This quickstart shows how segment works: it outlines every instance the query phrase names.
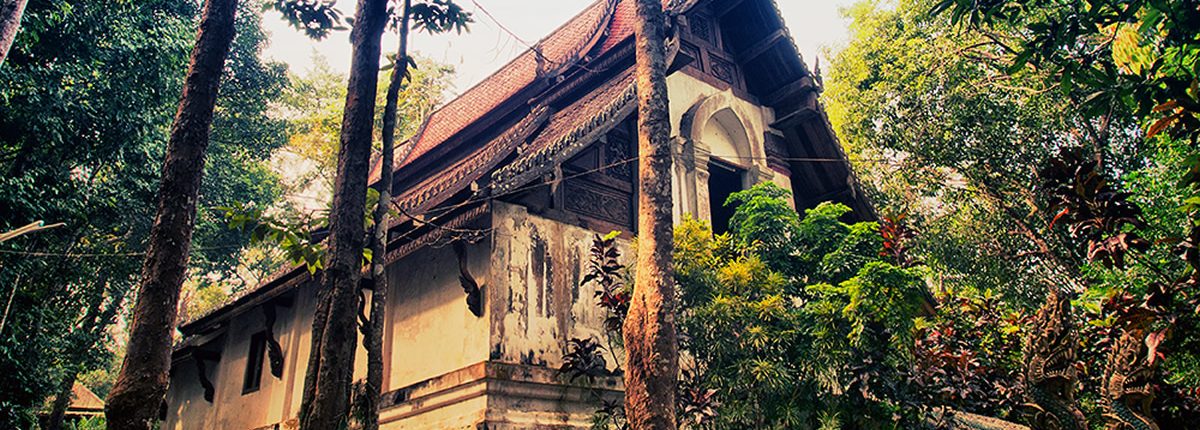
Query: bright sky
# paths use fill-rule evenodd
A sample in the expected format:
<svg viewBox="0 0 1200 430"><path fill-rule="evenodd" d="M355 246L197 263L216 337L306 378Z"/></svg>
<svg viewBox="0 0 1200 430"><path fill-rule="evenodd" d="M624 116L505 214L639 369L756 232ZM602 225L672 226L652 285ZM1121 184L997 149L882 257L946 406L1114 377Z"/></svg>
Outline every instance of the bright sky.
<svg viewBox="0 0 1200 430"><path fill-rule="evenodd" d="M475 14L475 21L469 33L433 36L415 32L411 46L417 54L454 66L457 71L455 94L468 88L489 75L529 47L503 31L470 0L461 0L460 4ZM811 67L823 47L835 47L846 42L848 22L840 16L839 8L852 4L855 0L776 0L805 60ZM523 41L534 44L595 0L474 0ZM299 72L311 68L314 53L320 52L335 70L345 72L349 67L350 49L348 32L335 33L322 42L315 42L293 29L274 12L268 12L263 21L273 37L266 56L289 64L293 70ZM353 16L354 0L339 0L339 8L348 16ZM384 38L385 53L394 50L396 45L395 35Z"/></svg>

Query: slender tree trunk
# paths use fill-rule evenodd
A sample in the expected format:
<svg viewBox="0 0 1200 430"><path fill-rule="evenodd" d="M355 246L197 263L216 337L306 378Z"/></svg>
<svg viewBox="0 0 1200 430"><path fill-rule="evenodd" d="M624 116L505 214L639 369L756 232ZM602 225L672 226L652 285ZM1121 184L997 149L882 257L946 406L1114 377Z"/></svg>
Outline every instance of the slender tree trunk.
<svg viewBox="0 0 1200 430"><path fill-rule="evenodd" d="M408 41L411 0L405 0L399 30L399 45L388 88L383 116L379 202L374 214L375 227L372 237L372 295L370 315L364 342L368 358L366 393L363 401L367 412L362 428L368 430L378 430L379 403L382 390L384 361L383 356L383 333L385 329L386 309L390 285L386 270L387 236L392 197L393 163L399 93L408 70Z"/></svg>
<svg viewBox="0 0 1200 430"><path fill-rule="evenodd" d="M52 408L45 425L44 430L62 430L65 417L65 413L73 399L73 387L79 374L73 370L68 373L60 383Z"/></svg>
<svg viewBox="0 0 1200 430"><path fill-rule="evenodd" d="M99 280L96 284L99 288L94 296L88 298L88 307L82 318L82 325L68 336L70 342L63 354L68 372L60 383L58 392L45 425L46 430L62 429L66 412L72 401L73 387L78 379L79 373L92 370L84 366L89 357L98 348L103 348L102 341L107 330L115 320L116 314L121 307L125 292L120 289L114 291L109 302L104 304L105 294L109 285L106 276L98 274Z"/></svg>
<svg viewBox="0 0 1200 430"><path fill-rule="evenodd" d="M327 310L324 328L317 328L318 319L314 318L314 333L309 366L310 371L315 368L315 378L306 377L307 405L302 405L301 428L307 430L338 429L348 417L357 335L357 292L365 240L363 220L372 138L382 32L387 19L386 0L359 0L351 36L353 54L342 126L333 207L330 218L330 261L324 273L323 286Z"/></svg>
<svg viewBox="0 0 1200 430"><path fill-rule="evenodd" d="M0 0L0 65L3 64L19 30L23 12L27 4L27 0Z"/></svg>
<svg viewBox="0 0 1200 430"><path fill-rule="evenodd" d="M235 32L234 23L237 0L208 0L205 5L180 104L172 126L158 195L157 214L152 226L132 321L126 355L120 372L106 403L107 426L110 430L149 429L166 393L172 341L181 286L185 278L198 197L219 83Z"/></svg>
<svg viewBox="0 0 1200 430"><path fill-rule="evenodd" d="M635 286L629 313L624 325L624 335L627 363L625 401L628 423L634 429L676 429L675 403L678 365L672 256L673 249L669 135L668 98L666 83L665 34L665 19L661 0L637 0L635 4L637 19L635 23L636 47L636 83L638 95L639 187L638 253Z"/></svg>
<svg viewBox="0 0 1200 430"><path fill-rule="evenodd" d="M314 314L311 337L310 355L306 368L301 404L300 413L305 414L311 404L317 388L316 384L320 359L317 353L322 343L324 330L327 324L328 319L330 302L329 297L331 293L322 287L317 293L317 307Z"/></svg>
<svg viewBox="0 0 1200 430"><path fill-rule="evenodd" d="M20 275L18 274L15 278L12 286L7 298L3 312L0 316L0 334L2 334L8 317L12 302L16 292L20 285Z"/></svg>

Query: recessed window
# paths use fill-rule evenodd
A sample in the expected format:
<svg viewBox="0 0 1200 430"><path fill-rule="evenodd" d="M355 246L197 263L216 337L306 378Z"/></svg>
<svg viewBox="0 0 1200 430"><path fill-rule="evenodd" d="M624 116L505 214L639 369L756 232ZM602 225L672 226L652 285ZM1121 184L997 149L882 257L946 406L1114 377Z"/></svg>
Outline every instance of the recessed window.
<svg viewBox="0 0 1200 430"><path fill-rule="evenodd" d="M265 332L258 332L251 336L243 387L243 394L246 394L258 391L261 385L264 357L267 337Z"/></svg>
<svg viewBox="0 0 1200 430"><path fill-rule="evenodd" d="M714 161L709 164L709 189L711 221L714 234L722 234L729 230L730 221L735 211L734 207L725 205L726 201L732 194L743 190L744 170L721 162Z"/></svg>

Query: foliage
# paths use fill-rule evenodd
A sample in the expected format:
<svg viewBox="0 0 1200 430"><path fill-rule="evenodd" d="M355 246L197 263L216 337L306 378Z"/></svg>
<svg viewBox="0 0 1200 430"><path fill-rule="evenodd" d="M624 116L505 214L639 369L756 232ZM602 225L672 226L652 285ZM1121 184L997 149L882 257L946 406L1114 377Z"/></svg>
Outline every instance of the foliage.
<svg viewBox="0 0 1200 430"><path fill-rule="evenodd" d="M1023 25L1029 30L1009 37L1009 52L1001 58L1009 75L1027 67L1042 70L1045 80L1063 88L1064 92L1081 94L1074 109L1082 116L1103 122L1115 111L1126 111L1146 132L1137 141L1138 154L1147 162L1135 175L1165 167L1183 172L1172 191L1152 182L1110 183L1104 178L1119 175L1122 166L1096 155L1094 162L1065 150L1041 175L1051 195L1051 208L1060 208L1071 233L1087 243L1087 259L1104 265L1108 270L1094 270L1088 280L1109 292L1097 319L1106 332L1101 346L1115 345L1114 339L1125 334L1137 334L1147 350L1146 371L1154 373L1155 419L1167 427L1195 423L1195 402L1177 396L1195 389L1166 382L1187 380L1171 376L1195 372L1188 363L1172 363L1170 351L1180 351L1184 360L1198 333L1177 329L1194 327L1197 316L1194 289L1200 282L1200 255L1197 251L1200 223L1196 194L1200 185L1200 157L1195 156L1200 137L1200 31L1200 10L1193 0L1082 1L1050 2L1032 0L985 5L959 0L942 0L934 7L977 33L1013 25ZM1174 201L1187 220L1150 226L1147 221L1169 221L1166 217L1146 215L1137 203L1138 194L1149 188L1162 200ZM1094 137L1089 153L1114 145L1103 133ZM1142 236L1165 231L1182 233L1151 242ZM1161 151L1183 148L1183 157ZM1162 204L1147 196L1141 197L1146 204ZM1156 369L1165 359L1168 369ZM1106 374L1117 364L1109 362Z"/></svg>
<svg viewBox="0 0 1200 430"><path fill-rule="evenodd" d="M427 1L419 1L412 5L410 12L412 21L416 28L432 34L437 33L447 33L451 31L462 33L473 20L472 14L464 10L453 0L429 0Z"/></svg>
<svg viewBox="0 0 1200 430"><path fill-rule="evenodd" d="M32 419L31 412L66 375L109 366L111 354L107 328L118 315L101 318L103 309L118 305L137 280L143 244L150 225L167 131L176 107L198 12L194 1L147 0L100 3L36 0L29 2L23 26L8 60L0 71L0 219L0 230L39 219L64 223L68 226L4 243L0 274L3 284L15 290L11 310L0 338L0 366L13 370L0 377L0 428L26 428ZM226 200L272 202L280 192L263 160L282 143L283 124L267 115L268 106L285 84L282 65L263 63L258 56L265 42L256 14L242 12L238 21L238 35L222 87L200 206L209 208ZM238 250L244 242L203 208L197 220L193 259L199 271L211 273L214 283L227 277L237 265Z"/></svg>
<svg viewBox="0 0 1200 430"><path fill-rule="evenodd" d="M95 416L82 418L74 422L68 424L67 427L70 430L104 430L106 427L106 419L102 416L99 415Z"/></svg>
<svg viewBox="0 0 1200 430"><path fill-rule="evenodd" d="M584 339L572 338L568 343L568 352L564 354L563 361L560 371L570 376L571 383L580 378L585 378L590 382L600 376L607 376L611 374L607 367L607 362L603 354L603 346L593 339Z"/></svg>
<svg viewBox="0 0 1200 430"><path fill-rule="evenodd" d="M344 18L342 12L335 7L336 1L318 0L277 0L267 5L282 14L284 18L295 28L302 31L311 38L319 40L323 39L336 30L344 30L348 29L340 24Z"/></svg>
<svg viewBox="0 0 1200 430"><path fill-rule="evenodd" d="M596 235L591 249L587 272L581 280L581 284L596 283L600 288L595 292L595 297L599 302L599 306L607 312L605 327L609 332L619 332L629 309L631 297L631 286L627 281L628 274L626 268L619 260L620 255L616 245L616 239L619 233L615 231L603 237Z"/></svg>
<svg viewBox="0 0 1200 430"><path fill-rule="evenodd" d="M285 213L279 216L268 213L267 209L254 204L243 204L238 206L219 208L224 212L226 220L231 228L247 232L252 243L277 247L291 264L305 266L311 274L324 269L326 258L325 248L318 243L327 233L327 219L325 215L310 216Z"/></svg>
<svg viewBox="0 0 1200 430"><path fill-rule="evenodd" d="M1009 76L999 65L1005 53L1004 35L1022 31L1014 25L982 34L957 30L948 18L927 16L933 2L923 0L905 0L888 9L876 2L862 2L850 9L852 39L834 58L824 95L834 127L850 152L862 161L856 166L878 207L923 233L911 242L911 251L948 281L980 291L993 290L1031 310L1040 303L1045 286L1074 283L1084 259L1075 252L1075 241L1066 235L1045 228L1053 217L1038 206L1037 179L1031 174L1041 169L1063 144L1084 141L1099 124L1071 109L1076 97L1046 85L1041 69L1026 69ZM1135 141L1132 119L1115 110L1106 124L1112 145L1105 147L1105 158L1124 169L1139 164L1128 150Z"/></svg>
<svg viewBox="0 0 1200 430"><path fill-rule="evenodd" d="M1020 378L1022 329L1027 319L1020 311L1016 310L1000 295L991 291L976 292L948 290L938 295L939 306L937 315L919 324L915 347L914 365L909 377L915 384L923 388L919 393L920 403L927 405L944 405L955 409L996 417L1010 417L1025 402Z"/></svg>
<svg viewBox="0 0 1200 430"><path fill-rule="evenodd" d="M906 0L889 9L868 1L853 8L852 42L835 59L826 94L835 126L851 150L867 161L858 166L884 212L901 214L921 232L908 251L932 268L933 280L946 291L975 296L995 290L1020 316L1039 305L1047 288L1079 291L1077 325L1084 328L1083 356L1104 358L1123 328L1153 314L1157 321L1143 344L1166 358L1161 364L1154 415L1165 428L1194 420L1186 394L1196 386L1165 383L1189 379L1172 375L1194 374L1186 352L1195 342L1195 331L1162 329L1195 326L1195 264L1196 208L1188 203L1195 195L1196 147L1195 102L1197 11L1194 1L1020 1ZM1094 423L1102 422L1104 360L1081 361L1083 409ZM969 401L988 413L1004 415L1013 402L1006 400L994 405ZM1006 386L999 390L1009 394L1022 387ZM961 351L980 354L979 345ZM1182 352L1182 362L1169 358Z"/></svg>
<svg viewBox="0 0 1200 430"><path fill-rule="evenodd" d="M1085 159L1078 151L1064 151L1057 157L1050 160L1050 164L1038 174L1044 182L1043 190L1049 201L1047 208L1056 214L1051 222L1051 227L1058 222L1068 225L1072 235L1083 239L1087 244L1087 259L1101 262L1110 267L1125 268L1125 254L1132 250L1145 250L1151 244L1132 230L1143 227L1140 208L1128 200L1129 194L1116 191L1099 170L1098 161Z"/></svg>
<svg viewBox="0 0 1200 430"><path fill-rule="evenodd" d="M1015 331L982 338L952 332L977 312L1000 312L996 309L947 309L947 318L933 325L922 321L932 302L926 291L924 267L899 264L895 253L884 253L884 241L876 222L848 224L839 221L850 209L840 204L822 204L800 217L784 200L785 191L770 183L731 196L729 204L738 204L729 233L714 237L708 224L686 218L675 230L675 269L681 303L679 319L683 342L685 378L678 394L680 420L698 428L814 428L836 424L840 428L905 428L920 425L922 407L978 403L977 411L1007 405L988 390L993 377L1011 376ZM987 364L943 371L941 365L971 343L999 351L979 353ZM617 257L607 251L605 238L597 238L592 258L593 274L614 273L607 263ZM598 426L621 427L622 412L608 405L597 416ZM895 238L890 239L893 249L904 248ZM966 379L975 386L951 386ZM587 277L590 283L604 278L599 275ZM894 231L905 230L893 222Z"/></svg>
<svg viewBox="0 0 1200 430"><path fill-rule="evenodd" d="M325 208L332 189L338 148L343 106L346 93L345 76L333 71L324 59L318 56L314 62L314 68L301 75L290 76L291 84L282 99L282 109L287 118L290 138L285 150L312 165L311 169L300 165L298 170L310 170L306 172L297 172L296 191L305 191L314 181L321 186L316 195L326 196L318 202L303 202L302 208ZM416 67L410 67L410 79L399 94L396 133L398 143L417 132L421 124L449 86L453 71L451 67L425 60L416 60ZM386 95L386 86L379 86L377 101L382 102ZM376 121L377 128L382 125L382 111ZM382 72L381 81L386 82L386 72Z"/></svg>
<svg viewBox="0 0 1200 430"><path fill-rule="evenodd" d="M286 21L295 28L302 31L312 39L322 40L334 31L343 31L349 29L348 25L353 25L353 18L343 16L342 12L336 8L336 0L274 0L265 6L281 13ZM432 33L463 32L473 20L472 14L466 11L453 0L418 0L411 7L410 18L418 29ZM403 0L390 1L388 13L394 26L400 21L403 13Z"/></svg>

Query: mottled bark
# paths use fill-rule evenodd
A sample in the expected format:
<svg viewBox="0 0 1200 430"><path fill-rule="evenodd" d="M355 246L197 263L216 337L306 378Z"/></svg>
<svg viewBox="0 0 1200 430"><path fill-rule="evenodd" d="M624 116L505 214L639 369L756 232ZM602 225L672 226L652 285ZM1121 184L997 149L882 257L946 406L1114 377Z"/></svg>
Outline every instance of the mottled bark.
<svg viewBox="0 0 1200 430"><path fill-rule="evenodd" d="M628 316L623 327L627 362L625 401L627 420L633 429L676 429L675 404L678 364L675 313L675 300L672 264L672 206L671 193L668 103L666 82L665 35L665 18L660 0L637 0L635 4L637 19L635 23L636 45L636 84L638 93L639 187L638 252L635 286Z"/></svg>
<svg viewBox="0 0 1200 430"><path fill-rule="evenodd" d="M0 0L0 65L3 64L19 30L24 10L28 0Z"/></svg>
<svg viewBox="0 0 1200 430"><path fill-rule="evenodd" d="M300 427L306 430L339 429L348 418L357 336L357 293L365 239L363 217L373 131L376 93L381 49L381 36L387 19L386 0L359 0L351 37L353 52L342 126L333 206L330 217L329 262L323 274L324 303L320 306L328 307L323 328L317 326L321 318L314 318L314 333L305 390L306 404L302 405Z"/></svg>
<svg viewBox="0 0 1200 430"><path fill-rule="evenodd" d="M362 426L363 430L377 430L384 369L383 346L383 333L386 321L386 309L390 285L386 270L387 235L390 219L393 179L393 164L399 93L408 70L408 41L411 0L405 0L399 30L399 45L387 92L383 118L381 144L381 172L379 186L379 203L374 214L375 225L371 243L373 258L371 268L372 295L370 315L364 336L364 346L368 355L366 389L363 400L366 413Z"/></svg>
<svg viewBox="0 0 1200 430"><path fill-rule="evenodd" d="M171 130L157 200L157 214L152 226L131 325L126 355L120 372L106 403L107 426L110 430L149 429L167 390L172 339L181 287L185 278L198 198L215 103L222 71L234 36L234 19L237 0L208 0L204 9L181 100Z"/></svg>
<svg viewBox="0 0 1200 430"><path fill-rule="evenodd" d="M324 330L327 324L330 304L329 293L323 286L317 292L317 306L314 313L311 336L310 355L306 366L300 411L301 416L307 411L315 394L318 369L320 361L315 351L320 351Z"/></svg>

